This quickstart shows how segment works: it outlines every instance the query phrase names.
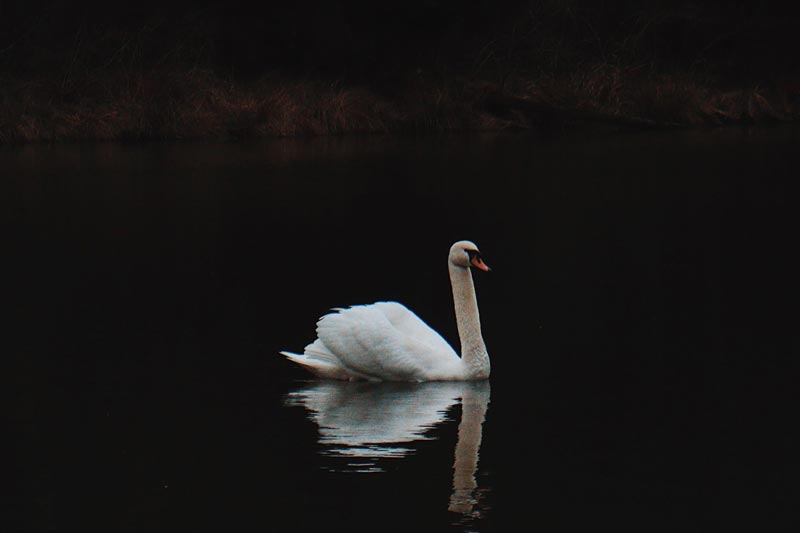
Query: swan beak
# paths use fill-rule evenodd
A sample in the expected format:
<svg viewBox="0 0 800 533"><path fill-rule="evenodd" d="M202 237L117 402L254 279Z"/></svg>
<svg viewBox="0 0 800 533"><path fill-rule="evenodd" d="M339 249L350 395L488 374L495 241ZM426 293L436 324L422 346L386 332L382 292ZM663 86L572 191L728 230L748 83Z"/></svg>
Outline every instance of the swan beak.
<svg viewBox="0 0 800 533"><path fill-rule="evenodd" d="M485 272L489 272L491 269L484 263L482 259L479 255L474 255L470 261L473 266Z"/></svg>

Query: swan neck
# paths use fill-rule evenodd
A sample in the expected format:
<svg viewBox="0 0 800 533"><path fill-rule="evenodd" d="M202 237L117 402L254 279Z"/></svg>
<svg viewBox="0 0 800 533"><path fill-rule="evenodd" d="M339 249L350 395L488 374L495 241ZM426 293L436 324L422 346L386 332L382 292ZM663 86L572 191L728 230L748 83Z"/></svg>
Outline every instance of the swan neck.
<svg viewBox="0 0 800 533"><path fill-rule="evenodd" d="M457 325L461 346L461 354L462 360L466 366L467 378L472 379L486 379L489 375L490 368L488 355L482 335L477 300L473 281L470 269L450 263L449 267Z"/></svg>

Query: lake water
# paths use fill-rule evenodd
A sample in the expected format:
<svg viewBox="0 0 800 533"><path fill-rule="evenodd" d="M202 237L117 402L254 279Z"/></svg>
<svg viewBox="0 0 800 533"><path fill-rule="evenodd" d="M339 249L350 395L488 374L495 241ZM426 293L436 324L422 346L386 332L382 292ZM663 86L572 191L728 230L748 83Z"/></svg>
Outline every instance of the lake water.
<svg viewBox="0 0 800 533"><path fill-rule="evenodd" d="M5 222L12 228L5 245L4 301L13 315L2 356L13 448L10 472L16 495L5 503L17 531L581 531L722 531L739 524L777 532L796 511L798 483L794 413L797 344L795 182L800 175L799 130L784 128L631 134L547 140L518 135L415 138L382 137L275 141L249 144L179 143L30 146L0 149ZM345 384L315 381L276 354L283 349L299 351L314 338L314 322L330 308L383 300L401 301L458 346L445 258L452 241L473 239L494 271L475 275L484 335L492 360L492 381L481 384Z"/></svg>

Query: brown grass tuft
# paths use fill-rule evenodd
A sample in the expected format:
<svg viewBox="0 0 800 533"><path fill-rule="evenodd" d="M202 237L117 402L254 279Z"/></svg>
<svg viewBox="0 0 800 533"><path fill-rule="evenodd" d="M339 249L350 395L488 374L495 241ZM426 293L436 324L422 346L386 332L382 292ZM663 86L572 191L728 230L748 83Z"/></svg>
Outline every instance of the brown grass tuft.
<svg viewBox="0 0 800 533"><path fill-rule="evenodd" d="M596 63L567 73L509 77L500 84L478 79L410 80L390 98L366 87L316 80L291 80L273 76L249 83L226 81L208 70L152 69L148 71L116 70L97 75L71 78L68 83L42 79L25 80L0 78L0 143L73 140L225 139L366 133L490 130L542 127L543 121L575 119L676 126L689 126L795 120L800 116L800 83L771 89L755 87L722 90L709 81L687 73L651 74L645 68ZM499 105L488 95L501 95L505 100Z"/></svg>

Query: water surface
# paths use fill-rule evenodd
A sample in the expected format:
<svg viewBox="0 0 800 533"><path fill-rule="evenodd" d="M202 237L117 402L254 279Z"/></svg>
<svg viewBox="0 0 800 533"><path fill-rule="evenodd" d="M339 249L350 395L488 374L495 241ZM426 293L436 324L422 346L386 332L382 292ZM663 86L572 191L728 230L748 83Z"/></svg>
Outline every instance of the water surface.
<svg viewBox="0 0 800 533"><path fill-rule="evenodd" d="M796 503L798 470L785 458L795 451L793 425L777 407L791 405L795 343L794 181L800 172L796 129L778 128L545 140L513 135L407 139L386 137L279 141L249 144L172 144L27 146L0 150L6 220L12 229L6 250L5 299L15 318L3 350L15 447L12 476L20 481L11 508L24 530L213 531L446 531L577 530L716 531L741 523L779 531ZM315 382L276 355L280 349L299 350L314 337L314 321L332 307L386 300L401 300L454 344L457 340L445 260L450 243L465 238L476 241L494 272L475 275L483 328L493 367L491 384L340 384Z"/></svg>

